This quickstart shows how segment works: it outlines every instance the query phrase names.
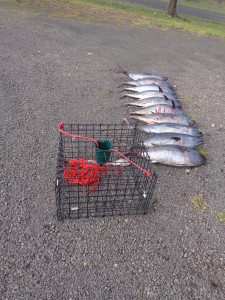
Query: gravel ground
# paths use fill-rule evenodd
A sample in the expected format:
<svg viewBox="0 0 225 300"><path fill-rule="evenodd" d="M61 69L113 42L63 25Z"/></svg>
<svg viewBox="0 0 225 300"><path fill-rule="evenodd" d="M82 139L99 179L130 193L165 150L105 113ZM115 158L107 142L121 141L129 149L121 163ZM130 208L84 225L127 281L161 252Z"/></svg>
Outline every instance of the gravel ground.
<svg viewBox="0 0 225 300"><path fill-rule="evenodd" d="M224 211L225 184L224 117L224 83L225 79L224 62L225 45L223 41L194 36L174 30L119 28L80 23L75 20L67 20L52 18L29 11L3 7L0 11L1 42L0 47L0 90L1 106L0 115L2 152L1 165L1 207L0 211L1 229L1 275L0 298L5 300L46 299L174 299L225 299L225 243L224 226L212 211ZM201 168L191 169L189 174L183 169L155 166L159 178L154 194L154 207L147 216L136 216L59 222L56 218L54 184L58 137L57 125L60 121L71 123L120 123L125 111L121 109L117 86L125 79L118 69L116 62L131 71L152 71L168 76L171 83L176 85L181 96L184 112L197 115L197 125L204 133L204 146L207 151L207 164ZM204 212L196 210L189 198L202 193L211 208Z"/></svg>

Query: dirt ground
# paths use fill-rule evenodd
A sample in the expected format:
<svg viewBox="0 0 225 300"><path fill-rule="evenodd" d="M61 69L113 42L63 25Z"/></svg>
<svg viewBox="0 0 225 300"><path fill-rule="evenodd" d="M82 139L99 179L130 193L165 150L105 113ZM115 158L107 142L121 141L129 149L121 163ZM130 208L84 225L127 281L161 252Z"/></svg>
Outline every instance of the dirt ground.
<svg viewBox="0 0 225 300"><path fill-rule="evenodd" d="M1 41L0 45L1 151L1 242L0 246L1 260L1 298L6 300L45 299L185 299L222 300L225 296L225 244L224 223L220 221L217 212L224 212L225 178L225 152L224 87L225 75L224 64L225 42L215 39L194 36L174 30L166 31L154 28L148 29L139 29L124 27L102 26L59 17L50 17L47 13L7 6L1 1L0 18ZM66 123L120 123L126 112L121 106L120 94L117 87L125 78L120 72L117 63L130 71L142 72L149 71L168 76L171 83L177 87L185 113L196 114L196 127L202 130L204 135L204 147L208 153L206 166L190 169L170 167L155 165L158 179L153 198L154 206L146 216L82 219L75 221L57 222L54 187L58 140L57 124L62 121ZM202 194L208 206L206 210L197 209L189 198Z"/></svg>

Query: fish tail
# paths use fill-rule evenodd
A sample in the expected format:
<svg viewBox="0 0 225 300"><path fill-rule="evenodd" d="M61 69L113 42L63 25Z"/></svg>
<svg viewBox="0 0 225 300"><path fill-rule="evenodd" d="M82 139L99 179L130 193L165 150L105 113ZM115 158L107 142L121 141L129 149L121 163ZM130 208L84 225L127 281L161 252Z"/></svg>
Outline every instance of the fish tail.
<svg viewBox="0 0 225 300"><path fill-rule="evenodd" d="M128 72L123 69L119 64L117 61L116 63L122 73L128 76Z"/></svg>
<svg viewBox="0 0 225 300"><path fill-rule="evenodd" d="M117 87L120 88L124 87L125 84L126 86L126 82L123 82L122 84Z"/></svg>
<svg viewBox="0 0 225 300"><path fill-rule="evenodd" d="M128 113L127 117L122 119L126 124L128 126L129 130L130 130L134 129L135 125L134 127L130 122L130 118L131 119L129 114Z"/></svg>

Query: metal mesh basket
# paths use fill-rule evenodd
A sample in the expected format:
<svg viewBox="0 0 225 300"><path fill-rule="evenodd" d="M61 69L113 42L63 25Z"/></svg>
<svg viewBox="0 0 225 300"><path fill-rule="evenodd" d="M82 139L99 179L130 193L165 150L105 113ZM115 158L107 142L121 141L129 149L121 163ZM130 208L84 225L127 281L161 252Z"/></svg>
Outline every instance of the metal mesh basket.
<svg viewBox="0 0 225 300"><path fill-rule="evenodd" d="M150 206L154 187L157 177L155 172L152 167L149 159L138 157L137 153L147 151L143 145L140 132L137 128L130 131L127 125L112 125L90 124L80 125L64 124L64 130L72 134L80 135L90 137L99 140L108 140L112 142L113 148L123 153L127 152L126 156L131 160L142 168L150 172L151 176L149 177L134 165L124 166L121 173L112 175L111 172L106 170L100 179L99 183L93 191L84 191L82 185L72 184L65 181L62 176L64 171L63 166L64 162L75 158L77 159L82 158L87 161L94 159L96 154L94 143L83 139L72 138L60 133L56 179L56 193L57 215L58 219L71 218L115 216L116 215L146 214ZM117 162L120 158L117 153L112 152L108 163ZM127 150L132 148L132 152Z"/></svg>

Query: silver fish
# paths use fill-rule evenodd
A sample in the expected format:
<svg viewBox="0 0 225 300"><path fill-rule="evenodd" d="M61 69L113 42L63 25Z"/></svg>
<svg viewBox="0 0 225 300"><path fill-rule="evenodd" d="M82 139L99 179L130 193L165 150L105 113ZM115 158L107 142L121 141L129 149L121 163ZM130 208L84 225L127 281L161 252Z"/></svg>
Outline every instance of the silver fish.
<svg viewBox="0 0 225 300"><path fill-rule="evenodd" d="M164 114L149 114L151 115L139 116L131 116L131 118L136 120L141 121L145 123L151 124L158 123L171 123L178 124L187 125L189 126L194 124L194 121L187 117L188 116L182 115Z"/></svg>
<svg viewBox="0 0 225 300"><path fill-rule="evenodd" d="M202 137L194 137L189 135L177 133L158 133L152 135L148 137L143 141L145 146L148 148L149 147L167 145L178 145L193 149L194 148L202 144L203 142Z"/></svg>
<svg viewBox="0 0 225 300"><path fill-rule="evenodd" d="M163 86L170 88L173 90L174 90L174 86L173 88L168 82L157 79L153 79L145 78L144 79L128 81L127 82L123 82L123 84L119 87L125 86L123 85L138 86L149 84L152 85L152 84L156 85Z"/></svg>
<svg viewBox="0 0 225 300"><path fill-rule="evenodd" d="M161 88L159 86L155 85L144 85L140 86L130 87L126 87L122 90L121 91L121 92L126 91L141 92L148 90L157 91L163 92Z"/></svg>
<svg viewBox="0 0 225 300"><path fill-rule="evenodd" d="M156 74L146 73L142 74L134 73L129 73L125 71L122 72L131 78L131 79L136 80L142 79L145 78L149 78L158 79L164 81L162 80L166 80L168 79L167 77Z"/></svg>
<svg viewBox="0 0 225 300"><path fill-rule="evenodd" d="M145 91L143 92L139 92L131 94L127 93L120 97L120 99L127 97L138 99L144 99L152 97L161 97L165 96L170 99L172 100L176 100L176 96L171 93L165 93L154 91Z"/></svg>
<svg viewBox="0 0 225 300"><path fill-rule="evenodd" d="M121 166L123 167L131 165L131 163L125 159L124 158L120 158L111 162L108 162L107 165L112 166L110 165L115 166Z"/></svg>
<svg viewBox="0 0 225 300"><path fill-rule="evenodd" d="M175 105L173 102L173 106L167 105L163 105L159 104L152 106L147 107L130 113L132 115L141 115L158 114L167 114L180 115L184 115L183 111L180 109L175 107Z"/></svg>
<svg viewBox="0 0 225 300"><path fill-rule="evenodd" d="M187 166L189 167L200 166L204 164L206 160L207 159L198 152L198 151L184 147L180 146L156 146L158 147L153 147L148 149L146 154L146 152L141 153L140 156L145 157L150 157L152 163L158 163L172 166L183 167Z"/></svg>
<svg viewBox="0 0 225 300"><path fill-rule="evenodd" d="M152 133L166 133L170 132L173 133L177 133L184 134L192 136L202 136L202 132L195 128L185 125L169 123L157 123L159 124L147 125L138 125L138 129L143 132L151 134ZM125 119L124 119L128 125L130 129L133 129L134 127L133 125L129 125L128 121Z"/></svg>
<svg viewBox="0 0 225 300"><path fill-rule="evenodd" d="M175 94L175 92L169 88L165 87L161 87L157 85L142 85L140 86L130 87L126 87L122 90L121 91L121 92L125 91L142 92L150 90L154 91L152 90L158 91L163 93L163 92Z"/></svg>
<svg viewBox="0 0 225 300"><path fill-rule="evenodd" d="M175 100L171 100L166 97L151 97L153 98L148 98L140 100L135 101L130 103L128 103L122 106L132 106L143 107L147 107L159 104L166 105L174 106L178 108L181 108L181 104L177 101Z"/></svg>

